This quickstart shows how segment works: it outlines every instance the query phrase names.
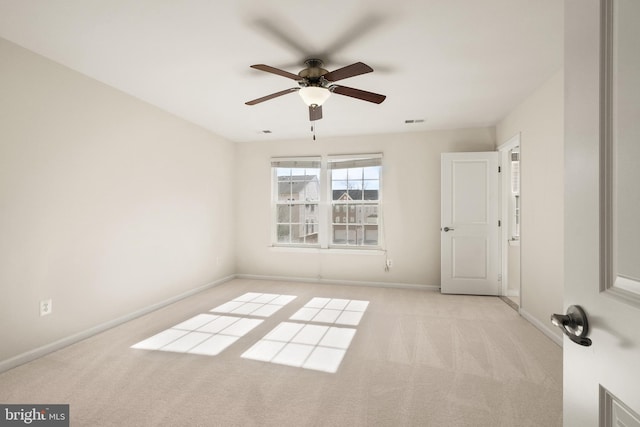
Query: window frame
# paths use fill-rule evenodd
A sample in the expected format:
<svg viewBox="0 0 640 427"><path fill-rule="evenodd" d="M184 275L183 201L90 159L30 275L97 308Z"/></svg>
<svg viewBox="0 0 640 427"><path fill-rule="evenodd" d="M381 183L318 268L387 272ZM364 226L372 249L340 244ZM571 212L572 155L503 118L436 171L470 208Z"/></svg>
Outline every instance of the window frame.
<svg viewBox="0 0 640 427"><path fill-rule="evenodd" d="M282 242L278 240L278 228L285 223L279 222L279 207L287 205L290 207L295 206L315 206L315 210L318 214L318 227L320 229L321 217L321 212L320 205L322 197L322 176L321 159L319 156L303 157L271 158L271 188L272 186L271 207L272 214L271 223L271 246L312 248L320 247L319 241L315 243L287 242ZM277 172L277 168L306 169L318 169L318 196L317 200L297 200L289 199L283 202L279 198L280 194L279 189L280 181ZM305 214L303 222L297 223L307 231L308 225ZM290 216L287 223L291 227L293 223ZM318 228L318 236L321 233Z"/></svg>
<svg viewBox="0 0 640 427"><path fill-rule="evenodd" d="M383 248L384 243L382 240L383 235L382 228L382 194L383 190L382 175L382 161L383 157L381 153L373 154L339 155L333 155L327 156L326 163L326 172L327 214L326 223L329 229L325 235L327 248L332 249L343 249L350 250L354 249L369 250L379 250ZM335 169L340 169L329 166L332 163L350 163L351 168L356 168L374 166L379 166L378 183L378 196L377 200L366 200L364 197L364 188L362 188L363 196L361 200L347 200L340 202L333 200L333 183L331 172ZM351 224L348 220L350 216L351 207L355 207L357 218L357 210L358 206L364 207L369 206L377 207L377 244L373 245L338 243L333 242L334 225L344 223L347 228ZM334 205L343 205L349 208L346 213L346 221L342 222L334 222ZM361 225L363 228L363 240L366 233L366 224L363 222L359 224L355 222L356 226ZM362 181L366 181L363 176Z"/></svg>
<svg viewBox="0 0 640 427"><path fill-rule="evenodd" d="M367 153L363 154L329 155L298 157L271 157L271 187L272 191L271 198L271 247L280 248L329 250L350 252L359 250L367 252L384 250L383 215L383 153ZM377 162L376 166L380 167L378 177L378 199L369 201L364 199L347 204L366 206L377 206L377 245L337 244L333 243L333 212L332 177L330 163L354 161L358 161L363 159L367 159ZM317 243L283 242L278 242L278 207L284 203L279 203L278 172L277 167L298 167L313 162L319 162L319 201L310 203L314 205L318 215L318 236ZM305 204L304 200L293 204Z"/></svg>

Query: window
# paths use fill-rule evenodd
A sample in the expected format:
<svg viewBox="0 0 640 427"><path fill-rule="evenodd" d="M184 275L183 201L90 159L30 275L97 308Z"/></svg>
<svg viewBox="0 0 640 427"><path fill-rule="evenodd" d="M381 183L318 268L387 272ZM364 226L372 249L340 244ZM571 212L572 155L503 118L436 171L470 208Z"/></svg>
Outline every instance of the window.
<svg viewBox="0 0 640 427"><path fill-rule="evenodd" d="M511 178L511 189L510 212L511 210L510 226L511 240L519 240L520 234L520 157L519 146L509 151L509 156L511 164L510 170Z"/></svg>
<svg viewBox="0 0 640 427"><path fill-rule="evenodd" d="M320 200L320 159L289 159L272 161L272 168L274 172L275 180L276 232L276 242L282 244L299 244L306 245L318 243L318 211L317 207Z"/></svg>
<svg viewBox="0 0 640 427"><path fill-rule="evenodd" d="M331 245L360 246L378 246L378 222L380 191L380 158L362 158L360 159L329 159L327 167L330 171L331 217Z"/></svg>
<svg viewBox="0 0 640 427"><path fill-rule="evenodd" d="M382 155L378 154L373 155L337 156L302 158L272 159L272 167L274 187L274 222L273 245L283 245L328 248L334 247L377 248L381 246L380 236L381 170Z"/></svg>

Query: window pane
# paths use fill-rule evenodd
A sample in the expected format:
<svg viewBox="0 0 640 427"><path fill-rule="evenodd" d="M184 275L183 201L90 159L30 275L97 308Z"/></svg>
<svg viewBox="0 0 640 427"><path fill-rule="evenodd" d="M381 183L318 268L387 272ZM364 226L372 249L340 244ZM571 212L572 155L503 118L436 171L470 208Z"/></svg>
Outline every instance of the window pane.
<svg viewBox="0 0 640 427"><path fill-rule="evenodd" d="M370 190L365 190L364 193L364 200L370 200L372 201L379 200L379 191L376 189L372 189Z"/></svg>
<svg viewBox="0 0 640 427"><path fill-rule="evenodd" d="M350 245L356 245L357 243L357 229L353 227L348 227L347 232L347 244Z"/></svg>
<svg viewBox="0 0 640 427"><path fill-rule="evenodd" d="M348 229L346 225L334 225L333 228L333 243L336 244L346 244L347 242L347 233Z"/></svg>
<svg viewBox="0 0 640 427"><path fill-rule="evenodd" d="M361 180L363 176L363 168L350 168L348 169L347 170L347 175L349 180Z"/></svg>
<svg viewBox="0 0 640 427"><path fill-rule="evenodd" d="M305 225L305 231L304 235L305 243L309 244L313 244L318 243L318 231L319 227L317 223L309 222L308 221Z"/></svg>
<svg viewBox="0 0 640 427"><path fill-rule="evenodd" d="M334 205L332 209L332 222L334 223L338 223L347 222L342 220L343 216L346 211L346 205L340 205Z"/></svg>
<svg viewBox="0 0 640 427"><path fill-rule="evenodd" d="M376 225L353 226L341 225L333 225L333 244L355 246L368 245L373 246L378 245L378 226Z"/></svg>
<svg viewBox="0 0 640 427"><path fill-rule="evenodd" d="M332 169L331 174L332 180L346 180L347 178L347 169Z"/></svg>
<svg viewBox="0 0 640 427"><path fill-rule="evenodd" d="M365 225L364 228L363 244L366 245L377 245L378 243L378 226L376 225Z"/></svg>
<svg viewBox="0 0 640 427"><path fill-rule="evenodd" d="M291 168L291 176L294 177L300 177L305 175L305 173L306 169L302 168Z"/></svg>
<svg viewBox="0 0 640 427"><path fill-rule="evenodd" d="M367 224L378 224L378 205L362 205L359 218L361 220L360 223Z"/></svg>
<svg viewBox="0 0 640 427"><path fill-rule="evenodd" d="M364 182L361 180L349 180L348 185L350 190L362 190L364 185Z"/></svg>
<svg viewBox="0 0 640 427"><path fill-rule="evenodd" d="M358 201L363 199L363 190L359 188L352 188L348 190L348 200L351 200Z"/></svg>
<svg viewBox="0 0 640 427"><path fill-rule="evenodd" d="M290 219L291 222L296 223L304 222L305 214L305 205L293 205L290 210L291 214Z"/></svg>
<svg viewBox="0 0 640 427"><path fill-rule="evenodd" d="M337 201L346 201L350 200L349 196L348 191L345 187L344 189L336 189L332 191L332 200Z"/></svg>
<svg viewBox="0 0 640 427"><path fill-rule="evenodd" d="M319 179L317 175L307 175L309 178L304 188L304 192L305 196L304 200L309 201L319 201L320 197Z"/></svg>
<svg viewBox="0 0 640 427"><path fill-rule="evenodd" d="M277 238L278 242L283 243L289 243L290 240L289 225L287 224L283 225L278 225L277 228Z"/></svg>
<svg viewBox="0 0 640 427"><path fill-rule="evenodd" d="M280 223L286 223L290 222L290 207L287 205L281 205L277 206L277 222Z"/></svg>
<svg viewBox="0 0 640 427"><path fill-rule="evenodd" d="M364 199L367 200L378 200L379 196L378 194L380 182L377 180L363 180L363 189L365 190Z"/></svg>
<svg viewBox="0 0 640 427"><path fill-rule="evenodd" d="M304 243L304 224L294 223L291 226L290 243Z"/></svg>
<svg viewBox="0 0 640 427"><path fill-rule="evenodd" d="M380 167L379 166L376 166L372 167L367 167L363 168L363 177L365 180L368 179L379 180L380 171Z"/></svg>
<svg viewBox="0 0 640 427"><path fill-rule="evenodd" d="M278 176L278 200L283 201L292 200L292 184L288 176Z"/></svg>
<svg viewBox="0 0 640 427"><path fill-rule="evenodd" d="M332 183L332 189L337 190L344 190L348 189L348 181L346 180L333 180Z"/></svg>

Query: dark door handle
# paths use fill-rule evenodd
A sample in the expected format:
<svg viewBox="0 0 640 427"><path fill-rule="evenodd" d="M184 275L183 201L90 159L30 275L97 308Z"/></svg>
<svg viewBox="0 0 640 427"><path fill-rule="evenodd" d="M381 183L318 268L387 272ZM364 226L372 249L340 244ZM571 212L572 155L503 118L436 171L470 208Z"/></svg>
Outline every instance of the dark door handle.
<svg viewBox="0 0 640 427"><path fill-rule="evenodd" d="M445 227L442 229L446 232L450 231L454 231L454 229L453 228Z"/></svg>
<svg viewBox="0 0 640 427"><path fill-rule="evenodd" d="M573 342L583 346L589 346L593 343L587 336L589 332L588 322L585 312L580 306L573 305L568 307L566 315L555 314L551 315L551 319L552 324L560 328L564 334L568 336Z"/></svg>

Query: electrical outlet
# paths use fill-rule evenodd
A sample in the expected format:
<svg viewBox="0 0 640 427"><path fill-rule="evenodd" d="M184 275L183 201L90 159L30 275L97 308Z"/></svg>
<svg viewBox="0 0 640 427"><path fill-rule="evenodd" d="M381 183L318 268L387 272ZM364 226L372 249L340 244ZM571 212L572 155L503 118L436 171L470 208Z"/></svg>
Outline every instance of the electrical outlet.
<svg viewBox="0 0 640 427"><path fill-rule="evenodd" d="M44 300L40 301L40 316L43 316L48 315L52 313L52 299L46 299L48 300Z"/></svg>
<svg viewBox="0 0 640 427"><path fill-rule="evenodd" d="M391 268L393 265L393 263L391 259L387 259L386 262L386 264L387 268Z"/></svg>

